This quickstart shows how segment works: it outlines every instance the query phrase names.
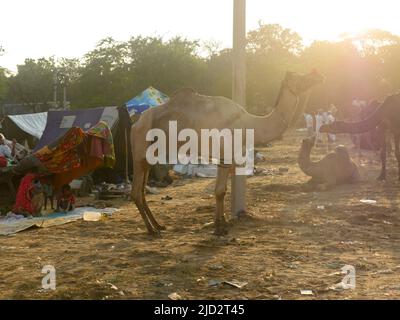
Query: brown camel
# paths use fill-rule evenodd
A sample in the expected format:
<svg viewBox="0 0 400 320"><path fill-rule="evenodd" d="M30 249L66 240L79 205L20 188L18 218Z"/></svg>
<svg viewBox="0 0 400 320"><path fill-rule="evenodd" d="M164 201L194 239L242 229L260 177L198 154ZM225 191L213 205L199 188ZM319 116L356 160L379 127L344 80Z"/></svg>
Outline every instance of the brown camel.
<svg viewBox="0 0 400 320"><path fill-rule="evenodd" d="M339 133L346 133L357 134L366 132L378 127L378 136L380 137L381 151L381 156L382 168L378 180L386 180L386 157L387 141L386 136L388 132L392 132L394 137L395 151L395 155L398 163L399 179L400 181L400 151L399 147L400 137L400 94L396 94L387 97L383 103L374 113L364 120L357 122L351 122L337 121L331 124L321 126L320 132Z"/></svg>
<svg viewBox="0 0 400 320"><path fill-rule="evenodd" d="M315 143L315 138L307 138L302 141L302 143L298 158L298 163L301 170L307 175L313 177L308 183L313 187L325 189L341 184L358 182L360 178L357 166L351 159L347 149L341 145L337 146L334 151L328 154L321 160L314 162L310 160L310 154Z"/></svg>
<svg viewBox="0 0 400 320"><path fill-rule="evenodd" d="M153 235L159 235L161 230L165 230L165 227L159 224L151 213L145 198L145 188L150 166L146 158L146 151L153 142L146 141L146 136L148 131L155 128L163 130L168 138L169 134L169 121L177 121L178 132L183 129L188 128L195 130L197 137L201 136L201 129L231 130L236 129L254 129L254 144L263 146L276 139L280 138L291 122L297 108L299 95L305 93L312 87L322 82L324 78L316 70L304 76L289 71L282 82L281 87L274 110L268 116L256 116L249 113L241 106L229 99L222 97L216 97L200 95L191 89L183 89L176 92L167 103L148 110L142 116L132 127L131 136L134 176L132 190L132 197L145 223L149 233ZM227 187L227 180L231 172L236 166L232 164L226 164L222 158L218 167L215 194L216 199L215 234L219 235L226 234L226 223L224 215L224 199ZM220 155L224 154L222 142L221 144ZM186 142L177 142L178 148Z"/></svg>

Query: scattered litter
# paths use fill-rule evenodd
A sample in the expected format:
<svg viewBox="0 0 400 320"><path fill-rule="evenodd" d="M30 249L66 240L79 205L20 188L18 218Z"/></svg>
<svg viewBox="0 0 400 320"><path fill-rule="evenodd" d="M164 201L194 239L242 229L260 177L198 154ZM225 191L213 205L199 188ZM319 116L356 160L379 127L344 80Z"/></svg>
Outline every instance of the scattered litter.
<svg viewBox="0 0 400 320"><path fill-rule="evenodd" d="M376 200L366 199L361 199L360 202L366 204L376 204L377 202Z"/></svg>
<svg viewBox="0 0 400 320"><path fill-rule="evenodd" d="M373 275L380 274L389 274L393 273L393 270L391 269L385 269L383 270L379 270L375 272L370 273Z"/></svg>
<svg viewBox="0 0 400 320"><path fill-rule="evenodd" d="M365 243L358 241L341 241L340 244L345 245L362 245Z"/></svg>
<svg viewBox="0 0 400 320"><path fill-rule="evenodd" d="M177 293L175 292L168 295L168 297L172 300L182 300L182 297Z"/></svg>
<svg viewBox="0 0 400 320"><path fill-rule="evenodd" d="M342 282L338 283L334 285L329 287L328 289L333 290L345 290L352 289L352 287L351 286L346 284Z"/></svg>
<svg viewBox="0 0 400 320"><path fill-rule="evenodd" d="M300 290L301 295L313 295L313 294L312 290Z"/></svg>
<svg viewBox="0 0 400 320"><path fill-rule="evenodd" d="M204 224L203 224L201 228L202 229L213 226L214 224L214 222L209 222Z"/></svg>
<svg viewBox="0 0 400 320"><path fill-rule="evenodd" d="M289 171L284 171L288 168L283 168L275 169L277 168L269 169L265 169L256 167L254 170L254 174L256 175L273 176L278 176L282 175L286 172L288 172Z"/></svg>
<svg viewBox="0 0 400 320"><path fill-rule="evenodd" d="M388 221L384 220L383 223L386 224L391 225L394 224Z"/></svg>
<svg viewBox="0 0 400 320"><path fill-rule="evenodd" d="M221 281L213 279L211 279L210 281L209 279L208 285L213 287L215 286L219 286L217 285L221 284Z"/></svg>
<svg viewBox="0 0 400 320"><path fill-rule="evenodd" d="M262 162L264 162L266 159L264 155L262 153L258 152L255 155L255 163Z"/></svg>
<svg viewBox="0 0 400 320"><path fill-rule="evenodd" d="M223 283L239 289L241 289L247 285L249 283L247 282L242 282L235 280L231 280L233 281L223 281Z"/></svg>
<svg viewBox="0 0 400 320"><path fill-rule="evenodd" d="M222 270L224 267L221 265L210 265L208 268L211 270Z"/></svg>
<svg viewBox="0 0 400 320"><path fill-rule="evenodd" d="M118 290L118 288L114 285L112 283L108 283L106 284L110 285L111 289L116 290Z"/></svg>
<svg viewBox="0 0 400 320"><path fill-rule="evenodd" d="M131 184L129 183L114 184L108 183L103 182L102 184L98 185L96 185L94 190L91 192L95 195L95 199L97 200L102 199L100 200L105 200L113 198L113 199L118 198L125 197L131 193Z"/></svg>
<svg viewBox="0 0 400 320"><path fill-rule="evenodd" d="M88 221L98 221L102 219L102 218L106 218L108 216L104 213L92 211L85 211L83 215L83 220Z"/></svg>
<svg viewBox="0 0 400 320"><path fill-rule="evenodd" d="M205 280L205 276L204 278L203 276L199 278L195 281L199 283L201 282L204 282Z"/></svg>
<svg viewBox="0 0 400 320"><path fill-rule="evenodd" d="M146 186L145 188L148 194L154 194L156 195L160 193L158 189L154 187Z"/></svg>
<svg viewBox="0 0 400 320"><path fill-rule="evenodd" d="M122 291L119 292L119 293L121 296L125 296L124 292Z"/></svg>
<svg viewBox="0 0 400 320"><path fill-rule="evenodd" d="M321 206L317 206L317 209L320 210L325 210L325 206L323 205L319 205Z"/></svg>
<svg viewBox="0 0 400 320"><path fill-rule="evenodd" d="M167 195L167 196L161 198L161 200L164 200L168 201L173 199L173 198Z"/></svg>

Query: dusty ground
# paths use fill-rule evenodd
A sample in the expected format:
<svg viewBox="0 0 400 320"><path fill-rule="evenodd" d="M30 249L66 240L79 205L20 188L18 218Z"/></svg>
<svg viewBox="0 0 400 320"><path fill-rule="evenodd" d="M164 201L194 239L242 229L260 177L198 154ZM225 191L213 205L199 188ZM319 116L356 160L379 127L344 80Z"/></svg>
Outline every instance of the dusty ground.
<svg viewBox="0 0 400 320"><path fill-rule="evenodd" d="M309 179L297 168L296 159L301 138L300 134L288 134L283 141L274 143L273 147L262 150L268 159L259 166L270 169L289 168L289 172L282 175L252 177L248 179L248 210L251 217L233 223L228 236L219 238L212 235L214 200L212 193L214 179L188 179L175 181L173 186L163 189L159 195L148 195L150 205L158 219L168 227L161 239L153 239L146 235L145 228L133 204L120 200L111 204L123 210L104 222L77 222L53 228L29 230L10 237L0 237L0 299L168 299L169 294L175 292L185 299L400 299L400 256L399 184L393 155L389 160L388 182L382 183L375 181L379 171L379 161L361 166L362 182L355 186L342 186L327 192L303 192L302 185ZM337 291L327 288L341 281L343 276L336 274L346 264L356 268L356 289ZM41 289L42 267L49 264L56 266L57 286L55 291L45 292ZM226 285L210 286L210 280L234 280L248 283L244 288L238 289ZM358 202L364 198L378 200L376 205L368 205ZM300 289L313 290L314 296L300 295ZM161 200L166 194L174 199L167 201ZM226 212L229 212L230 195L228 194ZM322 150L313 155L323 155ZM316 209L325 205L325 210ZM81 198L82 203L90 200Z"/></svg>

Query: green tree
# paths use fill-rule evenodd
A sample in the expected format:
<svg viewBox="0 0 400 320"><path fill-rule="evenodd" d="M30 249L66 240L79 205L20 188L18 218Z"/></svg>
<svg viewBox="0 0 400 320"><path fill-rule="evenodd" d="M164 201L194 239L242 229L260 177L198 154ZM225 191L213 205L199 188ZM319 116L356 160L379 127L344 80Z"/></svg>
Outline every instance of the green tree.
<svg viewBox="0 0 400 320"><path fill-rule="evenodd" d="M302 39L299 34L289 29L284 28L276 24L267 24L259 23L259 27L249 32L247 36L247 103L249 110L255 113L263 114L267 111L266 107L273 108L283 77L288 70L294 71L302 69L299 63L299 56L303 50Z"/></svg>
<svg viewBox="0 0 400 320"><path fill-rule="evenodd" d="M17 103L45 103L52 100L53 88L53 74L55 66L55 62L53 58L41 58L37 60L31 59L25 59L24 64L17 66L18 72L16 75L10 77L9 82L9 94L8 92L9 101Z"/></svg>

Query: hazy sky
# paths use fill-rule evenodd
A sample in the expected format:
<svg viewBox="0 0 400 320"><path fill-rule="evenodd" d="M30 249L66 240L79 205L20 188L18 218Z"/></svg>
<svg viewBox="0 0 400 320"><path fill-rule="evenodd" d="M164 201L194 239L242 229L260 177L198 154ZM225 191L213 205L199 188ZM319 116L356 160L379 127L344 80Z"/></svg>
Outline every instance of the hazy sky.
<svg viewBox="0 0 400 320"><path fill-rule="evenodd" d="M220 41L224 47L231 46L233 0L0 0L0 45L7 51L0 58L0 65L12 70L27 57L37 58L45 56L68 57L80 57L93 48L100 39L111 36L118 40L127 40L130 36L145 35L160 35L166 38L179 35L194 39ZM344 32L355 32L371 28L384 29L400 35L399 11L400 5L399 0L338 0L332 1L320 0L247 0L247 29L254 29L260 19L266 23L278 23L299 32L305 40L324 39L332 40Z"/></svg>

